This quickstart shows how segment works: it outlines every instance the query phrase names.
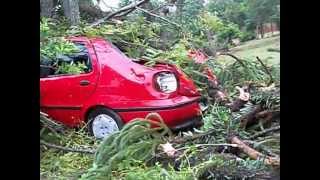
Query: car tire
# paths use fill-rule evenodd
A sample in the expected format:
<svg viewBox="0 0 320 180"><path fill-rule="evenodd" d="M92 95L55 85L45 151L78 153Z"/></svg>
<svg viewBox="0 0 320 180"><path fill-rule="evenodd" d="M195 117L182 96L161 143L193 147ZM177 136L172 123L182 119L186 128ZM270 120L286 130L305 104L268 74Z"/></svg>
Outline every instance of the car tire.
<svg viewBox="0 0 320 180"><path fill-rule="evenodd" d="M88 118L88 128L89 134L93 136L98 139L102 139L118 131L123 127L123 123L119 115L113 111L106 108L98 108L89 113Z"/></svg>

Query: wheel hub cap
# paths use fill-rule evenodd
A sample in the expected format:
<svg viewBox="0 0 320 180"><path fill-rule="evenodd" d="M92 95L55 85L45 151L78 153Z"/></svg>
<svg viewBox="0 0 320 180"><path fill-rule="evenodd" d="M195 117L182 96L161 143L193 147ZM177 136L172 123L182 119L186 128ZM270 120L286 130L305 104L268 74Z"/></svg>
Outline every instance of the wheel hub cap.
<svg viewBox="0 0 320 180"><path fill-rule="evenodd" d="M105 114L101 114L94 118L92 126L93 133L96 138L101 139L106 137L118 131L119 131L118 125L117 124L115 120L111 117Z"/></svg>

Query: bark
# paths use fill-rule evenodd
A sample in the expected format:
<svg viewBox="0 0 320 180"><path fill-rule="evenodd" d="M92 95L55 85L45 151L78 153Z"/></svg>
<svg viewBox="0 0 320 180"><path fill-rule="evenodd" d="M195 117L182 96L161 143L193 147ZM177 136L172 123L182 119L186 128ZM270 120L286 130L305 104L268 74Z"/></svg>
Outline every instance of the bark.
<svg viewBox="0 0 320 180"><path fill-rule="evenodd" d="M261 24L259 25L260 27L260 29L261 39L265 38L264 37L264 28L263 23L259 23Z"/></svg>
<svg viewBox="0 0 320 180"><path fill-rule="evenodd" d="M209 46L209 47L206 48L206 54L208 54L210 56L216 56L216 48L214 38L214 33L212 31L208 30L207 29L206 34L207 38Z"/></svg>
<svg viewBox="0 0 320 180"><path fill-rule="evenodd" d="M64 11L64 14L67 18L71 24L72 25L76 25L80 23L80 19L79 4L79 0L63 0L63 3L62 3Z"/></svg>
<svg viewBox="0 0 320 180"><path fill-rule="evenodd" d="M270 165L279 166L280 164L280 159L277 157L273 157L267 156L259 152L252 148L247 145L237 137L235 136L229 139L232 144L237 144L238 147L236 147L246 154L251 158L255 160L259 159L263 159L265 164Z"/></svg>
<svg viewBox="0 0 320 180"><path fill-rule="evenodd" d="M249 101L245 101L239 98L237 98L237 99L232 102L233 103L227 104L227 108L228 106L232 112L236 112L240 110L240 109L244 107L244 105Z"/></svg>
<svg viewBox="0 0 320 180"><path fill-rule="evenodd" d="M248 112L250 113L244 115L240 120L240 127L242 128L246 128L247 126L255 123L257 119L256 116L257 113L262 111L262 107L259 105L258 105L252 110L254 111Z"/></svg>
<svg viewBox="0 0 320 180"><path fill-rule="evenodd" d="M91 3L86 1L79 1L79 9L81 13L86 13L92 17L95 18L99 18L103 17L104 13L105 14L99 7L95 6Z"/></svg>
<svg viewBox="0 0 320 180"><path fill-rule="evenodd" d="M54 8L54 4L53 0L40 0L40 15L41 17L45 17L50 18L52 16L52 12Z"/></svg>

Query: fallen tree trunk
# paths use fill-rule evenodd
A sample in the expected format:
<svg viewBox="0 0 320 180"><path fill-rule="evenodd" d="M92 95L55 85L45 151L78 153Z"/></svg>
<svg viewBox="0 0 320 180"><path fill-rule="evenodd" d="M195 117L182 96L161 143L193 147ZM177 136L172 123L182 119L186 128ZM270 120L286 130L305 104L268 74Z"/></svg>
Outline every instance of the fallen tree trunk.
<svg viewBox="0 0 320 180"><path fill-rule="evenodd" d="M231 138L230 139L230 143L235 144L239 145L238 146L237 148L246 154L251 158L255 160L262 159L263 159L264 163L268 165L279 166L280 164L280 160L279 158L267 156L261 153L250 147L240 140L238 137L234 136Z"/></svg>

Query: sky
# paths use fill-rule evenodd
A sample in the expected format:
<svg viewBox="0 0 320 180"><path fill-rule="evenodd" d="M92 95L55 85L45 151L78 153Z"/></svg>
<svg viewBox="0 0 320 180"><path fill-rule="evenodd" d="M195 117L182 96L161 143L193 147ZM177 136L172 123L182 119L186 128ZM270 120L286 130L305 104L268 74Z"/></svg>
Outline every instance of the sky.
<svg viewBox="0 0 320 180"><path fill-rule="evenodd" d="M100 4L99 5L102 11L109 11L111 10L110 7L115 8L117 8L120 0L101 0Z"/></svg>
<svg viewBox="0 0 320 180"><path fill-rule="evenodd" d="M100 4L99 5L102 11L108 11L113 10L110 8L118 8L119 2L121 0L101 0ZM93 0L95 4L96 2L97 4L97 1ZM205 3L209 2L207 1L209 0L205 0Z"/></svg>

